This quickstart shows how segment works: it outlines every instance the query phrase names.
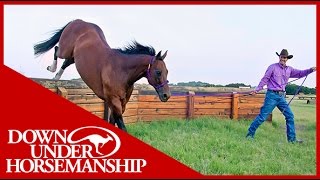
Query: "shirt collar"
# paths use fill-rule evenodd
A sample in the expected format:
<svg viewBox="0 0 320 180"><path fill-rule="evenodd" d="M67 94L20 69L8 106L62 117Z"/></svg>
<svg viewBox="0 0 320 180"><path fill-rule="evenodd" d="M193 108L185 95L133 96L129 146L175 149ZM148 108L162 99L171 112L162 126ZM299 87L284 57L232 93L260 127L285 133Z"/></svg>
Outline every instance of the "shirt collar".
<svg viewBox="0 0 320 180"><path fill-rule="evenodd" d="M279 61L278 65L282 68L286 68L288 66L286 65L282 65Z"/></svg>

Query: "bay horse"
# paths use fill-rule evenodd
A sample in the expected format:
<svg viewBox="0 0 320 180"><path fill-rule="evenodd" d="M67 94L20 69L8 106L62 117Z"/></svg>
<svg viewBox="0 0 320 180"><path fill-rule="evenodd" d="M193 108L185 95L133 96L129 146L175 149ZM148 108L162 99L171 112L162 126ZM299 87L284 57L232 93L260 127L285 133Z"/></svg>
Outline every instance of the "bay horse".
<svg viewBox="0 0 320 180"><path fill-rule="evenodd" d="M149 84L153 86L162 102L167 102L171 94L168 84L167 76L168 72L164 60L167 54L167 50L162 56L161 51L156 54L154 48L150 46L143 46L135 41L123 49L112 49L107 43L103 32L100 27L92 23L78 19L70 22L62 28L55 31L54 35L50 38L34 45L34 55L38 56L48 51L54 47L54 57L53 64L46 69L55 73L58 58L65 60L61 68L54 79L59 79L65 69L70 65L74 63L78 72L82 79L105 104L104 113L104 119L113 125L117 124L118 128L127 131L122 117L134 87L134 83L143 77L147 78ZM110 120L108 117L110 108L111 113ZM56 46L57 42L60 45Z"/></svg>

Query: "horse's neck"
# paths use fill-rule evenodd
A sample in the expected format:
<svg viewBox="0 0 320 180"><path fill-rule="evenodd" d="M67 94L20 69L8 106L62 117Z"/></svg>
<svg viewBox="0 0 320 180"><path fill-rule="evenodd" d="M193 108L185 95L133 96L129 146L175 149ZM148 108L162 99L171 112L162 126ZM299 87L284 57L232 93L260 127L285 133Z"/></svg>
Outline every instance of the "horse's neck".
<svg viewBox="0 0 320 180"><path fill-rule="evenodd" d="M132 85L146 75L146 72L149 64L152 57L149 55L129 55L127 61L128 80L128 84L131 85Z"/></svg>

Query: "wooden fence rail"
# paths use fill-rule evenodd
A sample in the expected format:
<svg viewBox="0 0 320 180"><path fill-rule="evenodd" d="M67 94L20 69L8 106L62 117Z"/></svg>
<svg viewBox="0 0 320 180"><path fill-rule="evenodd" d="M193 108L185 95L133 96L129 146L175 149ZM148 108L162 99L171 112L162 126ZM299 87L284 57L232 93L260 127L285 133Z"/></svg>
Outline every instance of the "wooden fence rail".
<svg viewBox="0 0 320 180"><path fill-rule="evenodd" d="M133 123L141 121L148 121L161 120L170 118L191 119L203 116L210 116L219 118L234 119L234 120L241 119L252 119L258 114L263 103L265 94L258 94L254 96L249 96L235 93L231 94L226 94L225 96L205 95L198 95L192 91L189 92L185 95L173 96L166 102L161 102L157 95L145 95L137 90L134 90L128 103L124 114L123 114L125 123ZM86 110L102 118L104 114L104 108L103 101L94 94L91 89L86 88L84 89L58 87L49 89L53 92L65 98ZM272 114L268 117L268 121L272 121Z"/></svg>

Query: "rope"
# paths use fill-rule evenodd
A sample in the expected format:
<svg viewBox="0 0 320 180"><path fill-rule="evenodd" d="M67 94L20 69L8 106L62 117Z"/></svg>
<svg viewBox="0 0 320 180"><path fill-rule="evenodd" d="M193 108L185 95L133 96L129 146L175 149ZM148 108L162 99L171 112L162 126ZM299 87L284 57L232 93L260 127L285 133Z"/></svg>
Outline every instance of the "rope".
<svg viewBox="0 0 320 180"><path fill-rule="evenodd" d="M216 96L226 97L230 97L231 100L233 94L239 94L239 98L240 96L244 97L247 96L251 96L251 94L250 93L254 91L245 91L243 92L223 92L225 93L217 92L195 92L195 94L193 95L192 96ZM172 91L171 96L191 96L189 93L182 92L173 92ZM295 94L292 98L288 104L288 107L292 100L300 90L303 84L307 78L308 75L307 75L300 86L299 87L295 93ZM300 77L300 78L295 79L280 85L286 85L290 83L298 80L304 77ZM225 98L220 100L215 101L215 103L225 100ZM283 113L285 109L284 109L282 113ZM267 88L262 88L265 89Z"/></svg>
<svg viewBox="0 0 320 180"><path fill-rule="evenodd" d="M302 86L307 78L309 76L307 75L299 87L299 89L298 87L294 95L290 100L287 107L289 107L290 104L293 99L299 92L302 87ZM285 107L282 112L282 115L286 109Z"/></svg>

